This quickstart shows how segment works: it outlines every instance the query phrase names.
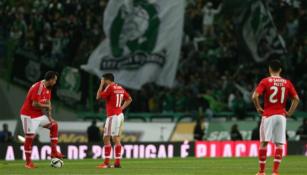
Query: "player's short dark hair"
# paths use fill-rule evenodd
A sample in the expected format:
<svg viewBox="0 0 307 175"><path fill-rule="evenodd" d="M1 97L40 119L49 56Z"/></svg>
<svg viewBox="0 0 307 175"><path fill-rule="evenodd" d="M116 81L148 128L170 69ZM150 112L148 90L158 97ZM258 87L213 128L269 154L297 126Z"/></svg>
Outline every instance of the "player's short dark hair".
<svg viewBox="0 0 307 175"><path fill-rule="evenodd" d="M113 82L114 80L114 75L111 73L106 73L101 76L106 80L109 80Z"/></svg>
<svg viewBox="0 0 307 175"><path fill-rule="evenodd" d="M56 78L54 77L58 77L59 73L58 75L58 72L52 71L47 71L44 76L44 78L46 81Z"/></svg>
<svg viewBox="0 0 307 175"><path fill-rule="evenodd" d="M280 60L274 59L269 62L269 67L273 70L271 71L277 72L282 68L282 64L281 64Z"/></svg>

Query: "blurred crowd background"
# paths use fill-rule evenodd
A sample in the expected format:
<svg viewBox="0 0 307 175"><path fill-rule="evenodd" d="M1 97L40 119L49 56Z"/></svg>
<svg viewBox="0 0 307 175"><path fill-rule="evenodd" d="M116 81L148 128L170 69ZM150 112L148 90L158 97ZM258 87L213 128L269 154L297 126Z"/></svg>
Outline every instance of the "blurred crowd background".
<svg viewBox="0 0 307 175"><path fill-rule="evenodd" d="M248 112L254 111L250 96L254 88L261 78L267 75L266 63L258 63L248 56L241 54L242 50L236 38L236 24L233 19L237 17L229 15L223 9L223 3L219 0L187 0L186 4L183 41L178 69L176 77L176 84L174 88L160 87L151 83L144 85L141 90L129 90L135 100L128 112L190 112L201 111L205 115L209 117L215 113L225 111L234 112L239 119L243 119ZM108 0L0 0L0 59L1 73L6 73L12 70L9 65L15 61L9 58L19 49L30 50L48 65L51 69L62 70L66 65L80 69L80 65L86 63L91 52L105 38L102 28L103 12L106 7ZM301 102L298 110L307 112L307 70L307 1L301 0L278 0L268 3L279 33L284 38L288 52L282 58L284 65L284 76L293 81L301 98ZM81 87L83 94L79 105L82 110L87 110L90 106L87 99L89 95L88 90L90 88L86 80L89 75L81 71L82 77ZM99 104L94 109L99 110ZM8 76L12 77L12 71ZM96 91L96 87L91 90Z"/></svg>

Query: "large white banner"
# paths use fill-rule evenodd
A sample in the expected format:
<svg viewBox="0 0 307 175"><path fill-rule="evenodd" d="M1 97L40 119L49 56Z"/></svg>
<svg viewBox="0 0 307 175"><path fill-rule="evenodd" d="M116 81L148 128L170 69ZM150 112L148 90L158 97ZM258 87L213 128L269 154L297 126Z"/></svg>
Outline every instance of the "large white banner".
<svg viewBox="0 0 307 175"><path fill-rule="evenodd" d="M127 87L135 89L140 89L142 85L148 82L155 82L160 85L169 87L173 87L179 56L183 31L184 9L184 0L110 0L105 11L103 24L106 37L92 53L87 64L81 66L83 69L100 77L103 73L110 72L115 74L115 81Z"/></svg>

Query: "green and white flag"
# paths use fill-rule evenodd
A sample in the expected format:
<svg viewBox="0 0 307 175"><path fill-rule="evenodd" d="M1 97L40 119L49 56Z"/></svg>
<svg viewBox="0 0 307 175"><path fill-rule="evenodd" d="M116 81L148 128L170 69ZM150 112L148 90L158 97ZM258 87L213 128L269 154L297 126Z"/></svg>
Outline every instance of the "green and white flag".
<svg viewBox="0 0 307 175"><path fill-rule="evenodd" d="M116 82L133 89L140 89L142 85L148 82L155 82L160 85L169 87L173 86L180 53L181 43L183 32L184 8L185 0L110 0L105 11L103 24L106 37L92 53L90 56L87 64L81 66L83 69L100 77L103 73L110 72L115 74Z"/></svg>
<svg viewBox="0 0 307 175"><path fill-rule="evenodd" d="M72 105L73 105L81 100L81 76L79 70L75 68L71 67L66 67L62 70L61 75L59 81L59 85L57 90L57 94L59 98L67 104Z"/></svg>
<svg viewBox="0 0 307 175"><path fill-rule="evenodd" d="M246 6L244 11L241 15L241 36L244 42L246 47L256 62L260 62L264 61L269 58L273 54L282 54L286 52L286 48L284 40L278 32L274 23L269 9L263 1L259 0L249 0L248 6Z"/></svg>
<svg viewBox="0 0 307 175"><path fill-rule="evenodd" d="M285 54L286 50L285 42L280 34L279 34L272 18L272 16L268 6L269 1L265 0L223 0L223 12L225 16L235 16L234 23L237 24L236 28L239 35L240 36L239 41L256 62L260 62L264 61L274 54Z"/></svg>

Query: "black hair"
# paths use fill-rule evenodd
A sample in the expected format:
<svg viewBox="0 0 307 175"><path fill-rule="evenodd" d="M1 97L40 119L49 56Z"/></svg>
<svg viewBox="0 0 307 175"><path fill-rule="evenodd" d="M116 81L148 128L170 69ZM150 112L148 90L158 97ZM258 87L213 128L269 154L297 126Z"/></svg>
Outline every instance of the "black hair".
<svg viewBox="0 0 307 175"><path fill-rule="evenodd" d="M233 124L231 127L231 131L235 131L238 130L238 125L237 124Z"/></svg>
<svg viewBox="0 0 307 175"><path fill-rule="evenodd" d="M269 67L273 70L271 71L277 72L282 68L282 64L281 64L280 60L276 59L271 60L269 63Z"/></svg>
<svg viewBox="0 0 307 175"><path fill-rule="evenodd" d="M113 82L114 80L114 75L111 73L105 73L105 75L104 73L102 77L106 80L109 80Z"/></svg>
<svg viewBox="0 0 307 175"><path fill-rule="evenodd" d="M92 125L96 125L97 121L95 119L93 120L92 121Z"/></svg>
<svg viewBox="0 0 307 175"><path fill-rule="evenodd" d="M57 78L59 74L57 72L53 71L47 71L44 76L44 80L48 81L55 78L56 76Z"/></svg>

